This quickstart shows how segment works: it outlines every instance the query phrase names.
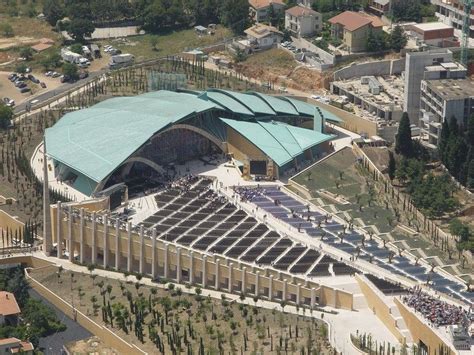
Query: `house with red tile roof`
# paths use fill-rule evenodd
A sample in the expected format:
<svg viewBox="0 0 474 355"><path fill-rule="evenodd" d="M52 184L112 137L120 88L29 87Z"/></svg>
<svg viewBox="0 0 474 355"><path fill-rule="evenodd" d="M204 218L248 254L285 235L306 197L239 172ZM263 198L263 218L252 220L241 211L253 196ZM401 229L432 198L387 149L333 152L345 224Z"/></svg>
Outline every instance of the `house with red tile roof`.
<svg viewBox="0 0 474 355"><path fill-rule="evenodd" d="M331 25L331 34L333 38L341 40L346 50L351 53L356 52L364 52L367 48L367 39L370 32L381 32L383 29L383 23L378 17L359 12L346 11L328 20Z"/></svg>
<svg viewBox="0 0 474 355"><path fill-rule="evenodd" d="M8 292L4 291L0 291L0 325L5 325L3 324L15 326L18 322L18 316L20 315L21 311L13 293Z"/></svg>
<svg viewBox="0 0 474 355"><path fill-rule="evenodd" d="M272 7L275 14L283 14L284 8L285 8L285 4L283 0L249 0L250 11L250 15L252 19L256 22L265 22L269 20L270 7Z"/></svg>
<svg viewBox="0 0 474 355"><path fill-rule="evenodd" d="M34 353L34 348L32 343L20 340L16 338L12 337L13 338L8 338L0 339L0 354L20 354L29 355Z"/></svg>
<svg viewBox="0 0 474 355"><path fill-rule="evenodd" d="M285 28L291 32L293 36L300 37L305 37L314 35L322 30L322 15L308 7L301 5L297 5L285 11Z"/></svg>

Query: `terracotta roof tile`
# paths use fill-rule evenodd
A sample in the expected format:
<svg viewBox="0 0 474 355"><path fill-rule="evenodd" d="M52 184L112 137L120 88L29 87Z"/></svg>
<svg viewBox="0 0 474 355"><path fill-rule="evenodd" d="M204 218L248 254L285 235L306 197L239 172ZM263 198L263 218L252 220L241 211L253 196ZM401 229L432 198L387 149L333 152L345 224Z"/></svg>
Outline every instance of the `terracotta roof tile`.
<svg viewBox="0 0 474 355"><path fill-rule="evenodd" d="M282 6L286 4L281 0L249 0L249 3L253 8L258 9L268 7L271 3L273 4L282 5Z"/></svg>
<svg viewBox="0 0 474 355"><path fill-rule="evenodd" d="M286 10L286 13L296 17L299 17L307 15L319 15L319 13L307 7L306 7L298 5Z"/></svg>
<svg viewBox="0 0 474 355"><path fill-rule="evenodd" d="M4 316L13 315L21 313L20 309L13 294L9 292L4 291L0 291L0 314Z"/></svg>
<svg viewBox="0 0 474 355"><path fill-rule="evenodd" d="M366 25L370 24L374 27L382 27L383 23L377 17L359 13L351 11L346 11L328 20L332 24L338 24L343 25L345 29L349 31L353 31L358 29Z"/></svg>

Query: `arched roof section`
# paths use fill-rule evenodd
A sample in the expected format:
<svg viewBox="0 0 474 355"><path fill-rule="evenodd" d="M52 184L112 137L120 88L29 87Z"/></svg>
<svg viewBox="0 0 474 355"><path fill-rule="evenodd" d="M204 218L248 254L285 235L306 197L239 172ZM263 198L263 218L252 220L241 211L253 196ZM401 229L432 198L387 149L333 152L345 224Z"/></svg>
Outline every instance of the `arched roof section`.
<svg viewBox="0 0 474 355"><path fill-rule="evenodd" d="M296 116L300 114L293 105L289 102L283 99L268 95L256 92L251 92L250 95L256 96L265 101L273 110L279 114L290 115L294 115Z"/></svg>
<svg viewBox="0 0 474 355"><path fill-rule="evenodd" d="M210 101L234 113L241 115L250 116L254 116L254 113L246 106L234 98L228 95L223 92L217 91L210 91L210 90L198 96L200 99Z"/></svg>
<svg viewBox="0 0 474 355"><path fill-rule="evenodd" d="M235 92L217 89L213 89L209 91L214 91L222 93L236 100L240 103L245 106L255 114L275 116L278 113L264 100L254 95L246 93Z"/></svg>

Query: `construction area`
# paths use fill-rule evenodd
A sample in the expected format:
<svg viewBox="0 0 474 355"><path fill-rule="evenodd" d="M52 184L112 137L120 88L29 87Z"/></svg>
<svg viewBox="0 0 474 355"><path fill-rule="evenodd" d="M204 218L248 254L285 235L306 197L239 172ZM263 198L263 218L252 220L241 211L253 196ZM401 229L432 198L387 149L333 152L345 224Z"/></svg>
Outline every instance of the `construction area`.
<svg viewBox="0 0 474 355"><path fill-rule="evenodd" d="M349 109L353 109L356 114L371 121L399 121L403 112L403 94L404 82L402 77L394 75L384 76L370 76L356 77L340 81L335 81L331 83L331 92L339 96L338 100Z"/></svg>

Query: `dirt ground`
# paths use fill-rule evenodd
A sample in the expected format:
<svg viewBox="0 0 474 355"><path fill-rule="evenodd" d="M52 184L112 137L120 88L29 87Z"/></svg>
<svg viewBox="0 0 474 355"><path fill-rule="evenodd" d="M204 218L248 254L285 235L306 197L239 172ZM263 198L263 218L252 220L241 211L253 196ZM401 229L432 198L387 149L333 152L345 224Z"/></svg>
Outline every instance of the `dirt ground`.
<svg viewBox="0 0 474 355"><path fill-rule="evenodd" d="M323 77L318 71L310 69L296 62L291 54L281 49L275 48L249 56L245 61L236 65L236 70L240 72L247 77L276 83L277 86L284 86L288 88L305 91L312 91L321 89L323 86Z"/></svg>
<svg viewBox="0 0 474 355"><path fill-rule="evenodd" d="M73 273L66 271L59 272L55 266L32 271L32 276L50 290L69 302L73 300L76 307L99 323L104 325L101 307L109 304L115 315L117 309L126 310L127 327L135 323L135 317L129 305L144 303L143 323L144 343L140 342L131 328L127 334L114 320L114 327L107 325L115 333L130 343L151 354L160 352L149 338L150 331L156 331L164 344L167 353L171 353L168 338L174 338L173 344L181 343L181 350L185 351L188 346L197 354L202 340L206 353L219 354L218 346L220 342L225 354L250 353L259 352L263 354L287 351L291 353L299 353L303 347L307 353L309 343L313 350L319 349L318 354L330 354L326 339L327 330L321 321L311 318L287 314L273 310L264 309L254 306L182 293L177 289L184 286L176 285L173 291L157 288L152 292L150 287L98 277L94 279L88 274Z"/></svg>
<svg viewBox="0 0 474 355"><path fill-rule="evenodd" d="M111 355L117 355L118 353L117 351L106 346L103 343L98 337L93 337L86 339L71 343L65 345L70 354L90 354Z"/></svg>
<svg viewBox="0 0 474 355"><path fill-rule="evenodd" d="M41 86L35 84L28 80L27 83L32 90L31 92L25 93L22 94L8 79L8 75L12 72L0 72L0 99L3 99L5 97L15 100L17 105L26 100L30 99L34 96L54 89L61 85L59 78L53 78L45 76L42 72L33 71L32 74L42 82L46 83L46 88L42 88Z"/></svg>

